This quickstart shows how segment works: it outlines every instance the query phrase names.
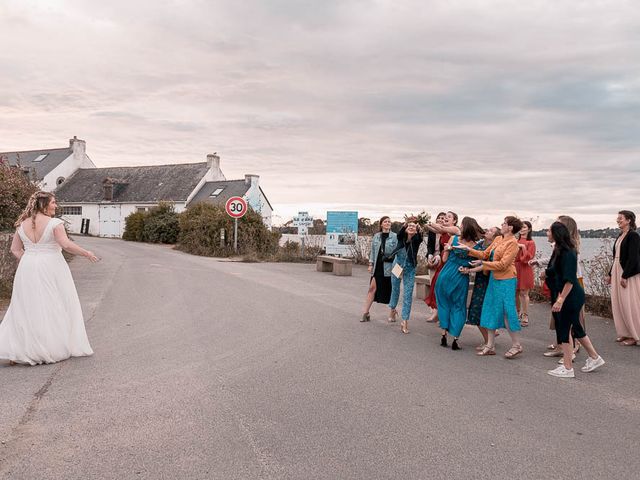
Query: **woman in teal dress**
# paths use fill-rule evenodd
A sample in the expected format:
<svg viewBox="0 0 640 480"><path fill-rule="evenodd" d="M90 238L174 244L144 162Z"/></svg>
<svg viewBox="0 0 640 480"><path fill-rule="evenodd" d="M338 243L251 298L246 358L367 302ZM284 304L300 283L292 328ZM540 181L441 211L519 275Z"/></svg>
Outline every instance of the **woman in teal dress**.
<svg viewBox="0 0 640 480"><path fill-rule="evenodd" d="M466 324L470 325L477 326L483 338L483 343L476 347L478 351L482 350L488 341L488 333L486 329L480 325L481 314L485 296L490 277L491 271L484 272L481 266L468 269L464 269L462 273L468 274L475 271L475 277L471 300L469 305ZM491 227L485 231L483 243L478 244L477 249L483 251L490 248L495 238L501 235L500 227ZM488 260L493 260L492 255Z"/></svg>
<svg viewBox="0 0 640 480"><path fill-rule="evenodd" d="M452 350L460 350L457 341L465 324L467 308L466 304L469 281L469 277L462 272L469 267L470 258L466 251L458 248L461 244L473 249L484 232L472 217L464 217L461 224L461 232L460 236L455 235L445 247L444 259L445 263L440 273L435 289L439 320L442 331L441 346L447 347L447 334L453 335Z"/></svg>

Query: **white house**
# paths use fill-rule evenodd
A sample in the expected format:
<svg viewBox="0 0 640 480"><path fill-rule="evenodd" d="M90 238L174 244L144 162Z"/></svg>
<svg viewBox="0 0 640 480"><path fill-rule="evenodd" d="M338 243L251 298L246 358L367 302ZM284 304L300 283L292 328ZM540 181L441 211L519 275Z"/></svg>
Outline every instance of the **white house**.
<svg viewBox="0 0 640 480"><path fill-rule="evenodd" d="M264 223L267 227L271 227L273 209L270 203L259 184L259 176L254 174L246 174L244 179L238 180L229 180L207 181L191 201L192 203L203 202L215 204L224 205L229 198L236 196L244 198L252 209L260 214Z"/></svg>
<svg viewBox="0 0 640 480"><path fill-rule="evenodd" d="M216 197L231 184L237 186L240 181L247 188L234 190L240 192L257 211L267 213L263 217L266 224L270 226L272 208L258 184L258 175L247 175L245 180L235 181L227 181L220 168L220 157L215 154L209 154L206 162L199 163L128 167L113 167L80 169L56 190L56 197L62 209L62 217L69 222L69 230L74 233L84 233L104 237L121 237L124 231L126 217L134 212L147 210L162 201L172 202L177 213L183 211L190 205L200 201L217 202ZM213 185L225 185L213 189ZM220 188L218 194L212 195Z"/></svg>
<svg viewBox="0 0 640 480"><path fill-rule="evenodd" d="M69 147L62 148L0 153L0 157L8 161L9 165L22 167L32 181L36 181L43 191L53 191L58 187L68 178L80 168L96 168L94 164L86 153L86 142L74 136L69 142Z"/></svg>

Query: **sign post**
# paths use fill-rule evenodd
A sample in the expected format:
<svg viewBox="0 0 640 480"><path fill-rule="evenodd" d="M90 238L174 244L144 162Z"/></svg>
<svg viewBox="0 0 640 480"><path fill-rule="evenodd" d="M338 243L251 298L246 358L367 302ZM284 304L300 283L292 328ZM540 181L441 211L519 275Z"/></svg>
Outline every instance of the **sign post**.
<svg viewBox="0 0 640 480"><path fill-rule="evenodd" d="M230 217L234 218L234 250L237 255L238 250L237 241L238 236L237 232L238 224L238 218L242 218L246 214L247 208L247 202L241 197L231 197L226 201L225 208L226 212Z"/></svg>
<svg viewBox="0 0 640 480"><path fill-rule="evenodd" d="M308 212L304 211L300 211L297 216L293 216L293 226L298 228L298 234L301 238L301 243L302 255L304 258L305 248L305 237L308 233L308 227L313 226L313 217L310 216Z"/></svg>
<svg viewBox="0 0 640 480"><path fill-rule="evenodd" d="M358 226L358 211L327 211L326 242L325 241L327 255L331 255L348 256L353 255L357 240Z"/></svg>

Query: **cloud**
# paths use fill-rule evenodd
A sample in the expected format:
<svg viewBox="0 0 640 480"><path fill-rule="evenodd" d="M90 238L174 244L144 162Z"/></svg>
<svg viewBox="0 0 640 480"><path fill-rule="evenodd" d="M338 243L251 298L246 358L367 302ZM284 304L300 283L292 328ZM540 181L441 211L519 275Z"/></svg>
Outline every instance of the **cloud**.
<svg viewBox="0 0 640 480"><path fill-rule="evenodd" d="M355 0L316 2L309 0L185 1L181 2L54 0L45 3L10 0L0 5L0 40L13 46L0 52L0 91L11 92L0 99L0 150L63 146L73 134L87 140L90 157L99 165L117 165L201 161L213 150L222 155L222 167L229 178L241 178L246 172L257 172L274 207L286 211L294 205L356 206L372 216L391 211L450 208L480 217L503 211L551 218L559 212L582 214L585 223L611 222L604 209L632 203L637 194L640 129L640 10L634 2L485 0L476 2Z"/></svg>

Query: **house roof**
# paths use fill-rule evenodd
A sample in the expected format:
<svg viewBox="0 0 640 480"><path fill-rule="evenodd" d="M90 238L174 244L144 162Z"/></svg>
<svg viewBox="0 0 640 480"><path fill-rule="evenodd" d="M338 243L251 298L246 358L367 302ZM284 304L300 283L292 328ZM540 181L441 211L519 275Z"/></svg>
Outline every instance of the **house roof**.
<svg viewBox="0 0 640 480"><path fill-rule="evenodd" d="M244 196L251 186L244 180L234 180L220 181L206 182L196 195L193 198L190 203L192 204L200 202L205 202L215 204L220 204L224 205L229 198L236 196ZM210 195L218 189L223 189L217 196L213 197Z"/></svg>
<svg viewBox="0 0 640 480"><path fill-rule="evenodd" d="M209 168L206 162L200 163L149 166L79 169L56 190L56 197L59 202L70 203L95 203L102 202L104 198L104 189L103 182L107 179L111 179L113 186L113 202L119 203L136 202L185 201L205 175Z"/></svg>
<svg viewBox="0 0 640 480"><path fill-rule="evenodd" d="M66 148L33 150L16 152L0 152L0 158L7 158L9 165L15 166L19 164L24 168L35 171L35 180L41 180L50 172L54 169L66 159L74 153L71 147ZM44 155L41 161L33 161Z"/></svg>

